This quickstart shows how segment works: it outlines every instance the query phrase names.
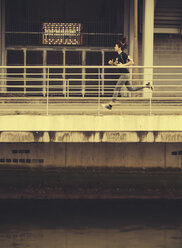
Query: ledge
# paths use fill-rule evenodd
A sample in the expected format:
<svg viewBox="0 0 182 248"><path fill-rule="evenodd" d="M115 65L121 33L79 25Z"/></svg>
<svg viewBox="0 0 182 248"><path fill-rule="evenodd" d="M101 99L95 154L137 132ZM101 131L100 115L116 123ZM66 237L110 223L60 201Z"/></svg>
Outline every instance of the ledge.
<svg viewBox="0 0 182 248"><path fill-rule="evenodd" d="M182 131L182 115L157 115L153 116L131 115L105 115L101 116L87 115L52 115L48 116L26 115L9 115L7 116L0 116L0 131L178 131Z"/></svg>

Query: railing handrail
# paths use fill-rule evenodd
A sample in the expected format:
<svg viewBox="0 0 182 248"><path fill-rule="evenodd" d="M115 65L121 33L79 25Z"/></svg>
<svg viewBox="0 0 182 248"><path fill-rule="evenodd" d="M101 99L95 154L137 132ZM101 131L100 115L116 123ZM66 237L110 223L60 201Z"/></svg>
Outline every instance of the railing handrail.
<svg viewBox="0 0 182 248"><path fill-rule="evenodd" d="M0 65L0 69L6 69L10 68L14 69L23 68L21 69L26 68L24 69L28 68L32 69L37 68L43 69L56 68L64 68L62 69L71 68L76 69L76 68L80 69L82 68L95 69L93 68L100 69L116 69L123 68L121 67L112 66L106 65L86 65L60 65L52 66L44 65L46 66L40 65L25 65L27 66L19 65L9 65L3 66L5 65L1 66ZM137 68L150 69L182 69L182 65L174 66L164 66L166 65L160 66L143 66L139 65L141 66L135 66L123 67L124 68L133 69Z"/></svg>

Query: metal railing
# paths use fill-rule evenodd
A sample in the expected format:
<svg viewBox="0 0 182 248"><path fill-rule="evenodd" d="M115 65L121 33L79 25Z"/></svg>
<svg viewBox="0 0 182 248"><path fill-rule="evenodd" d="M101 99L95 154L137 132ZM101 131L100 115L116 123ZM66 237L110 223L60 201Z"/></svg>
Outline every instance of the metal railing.
<svg viewBox="0 0 182 248"><path fill-rule="evenodd" d="M43 41L44 32L36 31L6 31L5 34L6 40L6 44L9 46L14 46L18 45L23 46L21 45L36 46L43 46L45 45ZM105 30L105 32L96 32L98 31L89 32L83 31L85 32L81 32L82 40L80 43L81 46L88 46L105 47L110 46L112 47L115 41L121 39L121 38L123 34L121 33L113 33ZM73 44L69 43L72 38L72 35L66 34L61 34L61 32L58 36L56 32L51 34L51 38L57 40L57 38L63 41L64 42L61 44L56 44L56 42L52 44L48 44L53 46L56 45L66 45L65 43L67 39L68 40L67 44L68 46ZM108 27L108 23L106 26ZM92 26L92 30L94 30L93 28Z"/></svg>
<svg viewBox="0 0 182 248"><path fill-rule="evenodd" d="M147 115L156 114L182 114L182 66L158 66L150 67L136 66L130 67L130 76L129 80L131 85L135 87L143 85L143 89L139 91L128 91L127 86L122 87L116 103L110 112L101 105L111 101L118 77L121 75L114 66L0 66L0 114L78 114L94 114L98 115L113 114L143 114ZM148 82L155 87L153 91L149 88L145 86ZM123 78L123 83L126 81Z"/></svg>

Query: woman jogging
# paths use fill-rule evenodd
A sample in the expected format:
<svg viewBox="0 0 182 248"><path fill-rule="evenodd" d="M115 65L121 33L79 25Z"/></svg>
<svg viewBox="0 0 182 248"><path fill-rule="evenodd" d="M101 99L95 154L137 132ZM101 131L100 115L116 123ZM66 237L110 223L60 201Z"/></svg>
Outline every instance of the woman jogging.
<svg viewBox="0 0 182 248"><path fill-rule="evenodd" d="M148 88L153 89L149 82L144 86L136 87L132 87L132 86L129 80L129 70L126 68L134 64L133 60L129 58L129 56L123 51L127 48L128 44L128 41L126 37L123 37L122 40L118 41L115 46L115 48L114 48L117 53L117 58L116 56L115 62L113 59L108 61L108 65L109 64L113 66L117 66L119 69L119 73L121 73L121 74L116 84L113 95L112 100L109 104L103 104L103 108L104 107L109 110L111 110L113 105L114 105L118 96L123 85L125 85L128 90L131 91L138 91L144 88Z"/></svg>

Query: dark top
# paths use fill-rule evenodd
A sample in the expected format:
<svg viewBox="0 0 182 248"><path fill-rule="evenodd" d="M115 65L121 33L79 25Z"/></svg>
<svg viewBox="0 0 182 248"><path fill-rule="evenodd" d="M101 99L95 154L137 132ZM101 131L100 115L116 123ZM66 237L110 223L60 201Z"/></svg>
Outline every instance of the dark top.
<svg viewBox="0 0 182 248"><path fill-rule="evenodd" d="M115 61L118 63L126 64L128 61L128 55L126 53L122 52L119 54L117 54ZM120 68L118 69L119 73L129 73L129 70L126 68Z"/></svg>

